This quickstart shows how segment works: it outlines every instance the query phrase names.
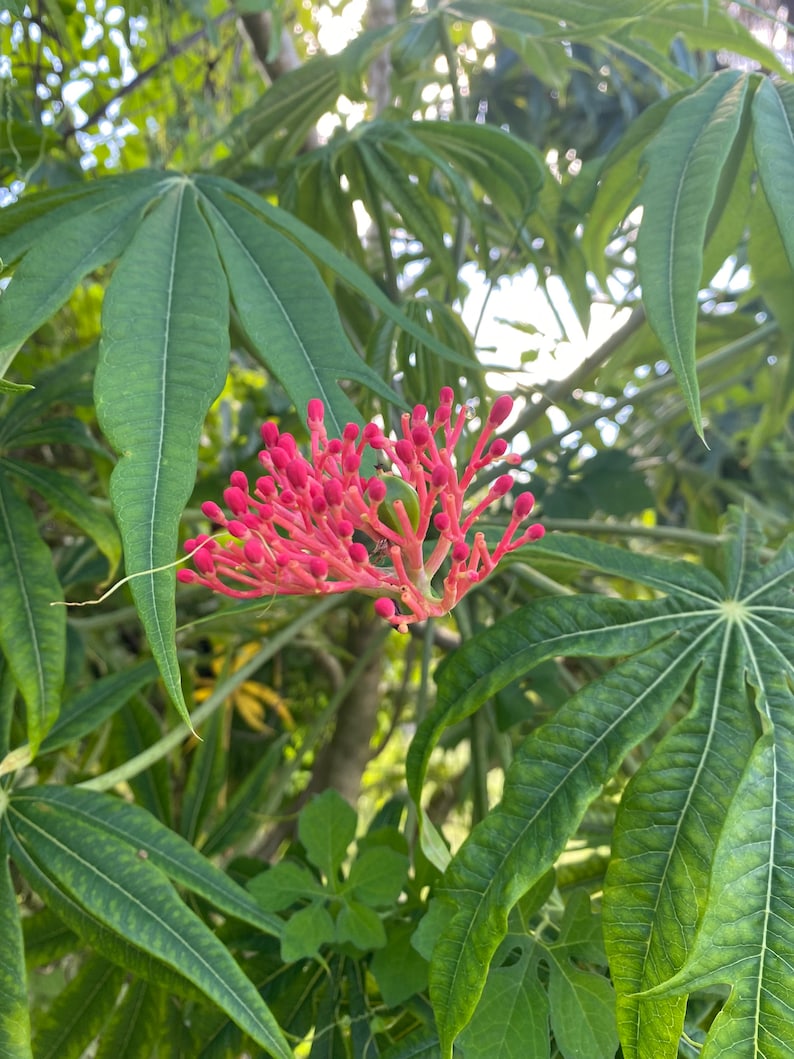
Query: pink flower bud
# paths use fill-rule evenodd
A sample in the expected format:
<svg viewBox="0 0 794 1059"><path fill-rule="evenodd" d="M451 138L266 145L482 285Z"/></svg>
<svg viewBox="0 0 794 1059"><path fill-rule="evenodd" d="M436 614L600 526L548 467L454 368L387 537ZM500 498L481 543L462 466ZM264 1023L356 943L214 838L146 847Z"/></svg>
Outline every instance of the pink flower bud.
<svg viewBox="0 0 794 1059"><path fill-rule="evenodd" d="M521 519L527 517L534 507L535 499L531 492L525 491L516 498L513 509L514 518Z"/></svg>
<svg viewBox="0 0 794 1059"><path fill-rule="evenodd" d="M343 462L344 471L349 474L353 474L359 469L361 462L361 458L356 452L350 452L345 458Z"/></svg>
<svg viewBox="0 0 794 1059"><path fill-rule="evenodd" d="M347 423L343 430L343 439L347 441L354 441L358 438L360 430L358 425L354 423Z"/></svg>
<svg viewBox="0 0 794 1059"><path fill-rule="evenodd" d="M386 483L380 478L374 477L369 480L367 487L367 492L370 499L373 503L379 504L386 497L387 491Z"/></svg>
<svg viewBox="0 0 794 1059"><path fill-rule="evenodd" d="M329 569L327 561L321 557L316 556L311 558L309 565L309 569L313 577L314 577L321 581L327 577Z"/></svg>
<svg viewBox="0 0 794 1059"><path fill-rule="evenodd" d="M411 421L414 426L427 420L428 410L426 406L422 404L417 404L413 410Z"/></svg>
<svg viewBox="0 0 794 1059"><path fill-rule="evenodd" d="M539 524L534 524L528 528L527 533L528 539L532 541L536 541L542 538L545 534L545 528Z"/></svg>
<svg viewBox="0 0 794 1059"><path fill-rule="evenodd" d="M327 502L331 507L339 506L342 502L343 496L343 490L340 482L336 479L330 479L324 483L323 488L324 495Z"/></svg>
<svg viewBox="0 0 794 1059"><path fill-rule="evenodd" d="M223 493L225 503L234 515L241 515L248 510L248 497L239 487L233 486L229 486Z"/></svg>
<svg viewBox="0 0 794 1059"><path fill-rule="evenodd" d="M264 561L265 555L265 550L260 540L254 537L250 537L245 543L243 547L243 552L247 561L255 565L259 565Z"/></svg>
<svg viewBox="0 0 794 1059"><path fill-rule="evenodd" d="M288 455L290 459L294 459L298 453L297 443L292 435L286 432L279 435L279 445Z"/></svg>
<svg viewBox="0 0 794 1059"><path fill-rule="evenodd" d="M440 489L447 485L450 477L448 468L441 464L437 464L434 468L431 475L431 484L434 489Z"/></svg>
<svg viewBox="0 0 794 1059"><path fill-rule="evenodd" d="M363 564L368 561L369 555L365 546L361 543L355 542L348 547L348 554L351 560L357 564Z"/></svg>
<svg viewBox="0 0 794 1059"><path fill-rule="evenodd" d="M396 442L395 449L396 454L401 461L409 465L414 460L415 452L413 447L409 441L405 439L401 439Z"/></svg>
<svg viewBox="0 0 794 1059"><path fill-rule="evenodd" d="M396 612L396 605L392 599L386 597L382 597L375 600L374 609L377 615L387 620L394 616Z"/></svg>
<svg viewBox="0 0 794 1059"><path fill-rule="evenodd" d="M214 522L225 524L226 519L220 507L214 501L206 501L201 505L201 509L204 515L209 519Z"/></svg>
<svg viewBox="0 0 794 1059"><path fill-rule="evenodd" d="M230 484L246 492L248 491L249 485L247 477L242 471L236 470L230 476Z"/></svg>
<svg viewBox="0 0 794 1059"><path fill-rule="evenodd" d="M194 571L187 569L181 569L177 571L176 577L178 581L184 584L188 584L196 582L198 578Z"/></svg>
<svg viewBox="0 0 794 1059"><path fill-rule="evenodd" d="M323 402L319 399L314 398L309 400L307 410L307 422L310 428L318 426L324 421L324 407Z"/></svg>
<svg viewBox="0 0 794 1059"><path fill-rule="evenodd" d="M271 497L277 492L275 482L271 476L262 476L256 479L256 492L260 494L263 497Z"/></svg>
<svg viewBox="0 0 794 1059"><path fill-rule="evenodd" d="M352 522L346 519L341 519L337 524L337 531L341 537L351 537L354 531L354 527Z"/></svg>
<svg viewBox="0 0 794 1059"><path fill-rule="evenodd" d="M497 398L492 407L488 416L487 421L488 426L493 428L499 426L507 419L511 412L513 407L513 399L508 395L504 394Z"/></svg>
<svg viewBox="0 0 794 1059"><path fill-rule="evenodd" d="M324 496L318 495L311 498L311 507L313 512L318 515L324 514L327 510L328 506Z"/></svg>
<svg viewBox="0 0 794 1059"><path fill-rule="evenodd" d="M236 520L230 520L227 524L227 529L232 535L238 539L245 539L249 534L249 529L242 521Z"/></svg>
<svg viewBox="0 0 794 1059"><path fill-rule="evenodd" d="M287 466L290 462L292 457L288 451L279 444L272 447L270 453L273 464L279 471L284 471Z"/></svg>
<svg viewBox="0 0 794 1059"><path fill-rule="evenodd" d="M440 532L445 532L449 530L451 523L450 517L444 512L438 512L433 519L433 526Z"/></svg>
<svg viewBox="0 0 794 1059"><path fill-rule="evenodd" d="M441 387L439 398L441 405L451 406L454 400L454 392L452 388L448 386Z"/></svg>
<svg viewBox="0 0 794 1059"><path fill-rule="evenodd" d="M470 553L470 549L465 541L459 541L454 546L451 553L452 559L456 562L465 562Z"/></svg>
<svg viewBox="0 0 794 1059"><path fill-rule="evenodd" d="M498 477L491 488L491 492L494 496L499 497L506 495L512 488L514 483L512 476L508 474Z"/></svg>
<svg viewBox="0 0 794 1059"><path fill-rule="evenodd" d="M214 561L211 552L209 548L202 548L193 555L193 561L198 570L204 574L210 574L214 572Z"/></svg>
<svg viewBox="0 0 794 1059"><path fill-rule="evenodd" d="M261 428L261 433L264 443L268 448L277 444L279 439L279 431L276 423L272 421L266 421Z"/></svg>
<svg viewBox="0 0 794 1059"><path fill-rule="evenodd" d="M341 452L342 448L342 442L339 438L334 438L329 441L327 446L327 450L329 454L333 455L337 455Z"/></svg>
<svg viewBox="0 0 794 1059"><path fill-rule="evenodd" d="M508 446L507 441L501 438L498 438L493 441L489 447L487 454L488 459L493 460L499 459L506 453Z"/></svg>
<svg viewBox="0 0 794 1059"><path fill-rule="evenodd" d="M296 488L304 488L308 480L308 472L306 462L301 459L294 459L286 466L286 475L291 484Z"/></svg>
<svg viewBox="0 0 794 1059"><path fill-rule="evenodd" d="M415 446L422 448L426 446L431 436L431 431L425 423L421 423L411 429L411 438Z"/></svg>

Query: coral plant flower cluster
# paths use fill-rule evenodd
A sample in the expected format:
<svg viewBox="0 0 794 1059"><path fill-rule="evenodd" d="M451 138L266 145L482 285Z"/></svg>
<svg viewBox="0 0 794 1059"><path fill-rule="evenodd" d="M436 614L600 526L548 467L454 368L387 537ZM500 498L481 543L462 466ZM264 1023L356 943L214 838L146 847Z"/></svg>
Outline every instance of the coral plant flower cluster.
<svg viewBox="0 0 794 1059"><path fill-rule="evenodd" d="M356 589L375 597L375 611L404 633L413 622L447 614L471 587L488 575L505 554L544 535L540 524L524 525L535 501L530 492L519 493L513 504L509 523L500 541L490 551L483 532L469 533L486 508L508 494L514 485L511 474L499 475L479 499L466 500L476 489L476 473L498 461L515 464L520 458L509 454L506 440L492 436L512 412L513 400L505 394L494 401L465 469L459 470L454 453L471 412L466 406L455 408L453 391L445 386L432 418L423 404L401 417L401 438L391 439L377 423L346 425L341 438L328 438L324 425L324 406L318 398L309 402L307 419L311 440L311 457L302 455L294 437L269 421L261 427L264 447L258 456L264 473L253 482L241 471L233 472L223 496L228 515L214 501L202 504L205 516L221 528L222 539L204 534L184 542L196 568L180 570L178 578L236 598L337 593ZM447 559L446 571L435 592L432 581ZM367 464L390 469L364 475Z"/></svg>

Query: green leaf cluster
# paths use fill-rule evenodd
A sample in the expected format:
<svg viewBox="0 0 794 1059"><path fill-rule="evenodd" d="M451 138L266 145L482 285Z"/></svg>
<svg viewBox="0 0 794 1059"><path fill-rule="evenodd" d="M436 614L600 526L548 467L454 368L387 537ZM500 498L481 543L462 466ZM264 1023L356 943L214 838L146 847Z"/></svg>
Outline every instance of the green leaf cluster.
<svg viewBox="0 0 794 1059"><path fill-rule="evenodd" d="M631 554L568 536L538 546L554 555L632 577L653 589L658 598L628 602L584 596L545 600L519 611L472 640L439 675L439 701L418 732L408 759L409 784L417 800L430 752L443 729L476 711L489 695L538 663L559 654L621 658L611 669L584 687L521 745L507 773L502 801L470 835L445 872L445 897L455 910L434 951L430 979L444 1055L451 1054L452 1041L473 1016L487 980L486 970L507 930L508 912L558 857L592 801L633 748L651 736L689 687L690 705L636 773L622 798L615 825L614 850L604 887L604 932L625 1055L676 1055L687 995L694 982L731 983L735 994L708 1035L707 1048L739 1046L750 1026L757 1039L778 1034L778 1007L787 1004L788 984L767 974L767 960L786 959L791 924L777 905L792 884L776 848L785 841L788 794L784 775L775 764L790 752L789 628L791 621L792 544L788 543L767 563L760 563L757 527L735 512L720 576L697 566ZM732 814L748 811L757 796L760 814L744 859ZM744 929L753 916L769 917L773 893L775 930ZM726 902L727 893L735 894L735 914Z"/></svg>
<svg viewBox="0 0 794 1059"><path fill-rule="evenodd" d="M284 859L250 881L249 890L262 908L268 912L292 910L282 933L282 956L286 962L316 957L328 946L345 950L349 947L362 953L383 948L388 940L382 916L385 911L394 907L407 881L408 859L404 851L389 844L400 834L380 833L356 854L347 871L343 871L349 848L356 836L357 814L337 792L330 790L318 796L303 809L299 817L298 834L309 865Z"/></svg>

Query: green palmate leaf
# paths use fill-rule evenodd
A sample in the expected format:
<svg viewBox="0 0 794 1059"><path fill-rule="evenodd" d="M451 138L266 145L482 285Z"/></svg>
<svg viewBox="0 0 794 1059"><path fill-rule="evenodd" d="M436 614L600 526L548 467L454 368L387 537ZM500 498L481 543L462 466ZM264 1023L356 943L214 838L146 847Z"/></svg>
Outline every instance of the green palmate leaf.
<svg viewBox="0 0 794 1059"><path fill-rule="evenodd" d="M385 1003L390 1008L402 1004L412 996L426 990L428 967L427 962L411 944L411 937L414 930L414 923L388 924L388 934L387 945L375 952L369 966Z"/></svg>
<svg viewBox="0 0 794 1059"><path fill-rule="evenodd" d="M65 185L60 188L26 194L17 202L3 208L0 218L0 261L5 268L13 264L38 242L46 239L51 248L51 236L54 228L69 220L87 214L104 205L122 202L146 187L154 198L160 185L167 179L162 172L149 169L114 177L105 177L101 181Z"/></svg>
<svg viewBox="0 0 794 1059"><path fill-rule="evenodd" d="M692 709L659 746L628 787L621 804L616 827L612 860L605 883L604 916L612 978L620 994L618 1013L623 1051L627 1058L676 1056L685 1012L685 997L640 999L636 994L669 978L684 964L691 948L704 905L715 844L756 735L743 686L744 653L736 630L726 625L717 649L706 657L696 683Z"/></svg>
<svg viewBox="0 0 794 1059"><path fill-rule="evenodd" d="M382 921L374 909L356 901L346 900L337 917L336 924L336 941L341 944L349 943L363 951L381 948L386 944L386 932Z"/></svg>
<svg viewBox="0 0 794 1059"><path fill-rule="evenodd" d="M206 819L216 808L226 775L228 747L225 740L226 720L223 710L217 710L199 731L201 741L195 746L181 805L180 832L191 844L195 844Z"/></svg>
<svg viewBox="0 0 794 1059"><path fill-rule="evenodd" d="M622 222L634 207L634 200L639 187L639 160L652 137L665 119L668 112L680 99L682 93L676 93L651 105L638 116L604 159L599 173L597 193L584 224L582 246L588 265L595 273L602 287L606 287L611 264L606 256L607 248Z"/></svg>
<svg viewBox="0 0 794 1059"><path fill-rule="evenodd" d="M338 872L344 861L347 851L355 836L357 820L355 811L335 790L327 790L312 800L301 812L298 823L298 835L310 861L323 872L332 888L336 886Z"/></svg>
<svg viewBox="0 0 794 1059"><path fill-rule="evenodd" d="M135 981L130 984L127 992L104 1029L96 1055L96 1059L150 1059L163 1030L167 993L143 981Z"/></svg>
<svg viewBox="0 0 794 1059"><path fill-rule="evenodd" d="M353 350L343 330L335 305L312 262L288 239L266 224L256 222L248 210L230 200L211 185L202 184L205 208L228 279L229 288L242 325L257 355L282 384L302 414L310 399L320 397L326 405L329 426L340 435L346 422L359 418L355 407L337 385L340 378L357 379L391 401L395 395Z"/></svg>
<svg viewBox="0 0 794 1059"><path fill-rule="evenodd" d="M335 924L324 904L318 902L310 905L291 916L284 929L281 946L282 959L286 962L295 962L303 959L316 957L322 947L335 939Z"/></svg>
<svg viewBox="0 0 794 1059"><path fill-rule="evenodd" d="M788 84L775 87L771 81L765 79L753 98L753 141L759 176L768 202L776 220L780 237L786 250L790 265L794 269L794 217L791 210L788 176L794 163L794 86Z"/></svg>
<svg viewBox="0 0 794 1059"><path fill-rule="evenodd" d="M439 685L436 705L418 729L408 753L406 772L410 792L418 803L430 754L444 729L468 717L494 693L542 661L562 655L614 656L624 651L639 650L676 630L678 619L676 610L665 600L653 604L607 600L602 597L578 597L573 607L558 599L541 600L516 612L513 619L501 623L493 630L473 638L438 670L436 675Z"/></svg>
<svg viewBox="0 0 794 1059"><path fill-rule="evenodd" d="M349 892L358 900L373 907L384 907L394 904L397 900L407 879L408 869L408 860L406 856L388 848L372 848L361 853L352 864L343 890Z"/></svg>
<svg viewBox="0 0 794 1059"><path fill-rule="evenodd" d="M750 944L750 930L733 953L727 929L708 948L708 973L700 947L690 956L691 938L702 920L697 946L706 935L712 906L714 932L730 887L747 918L770 923L767 935L752 934L758 960L778 957L782 967L791 959L793 887L790 866L786 768L792 699L794 620L790 587L794 580L794 546L788 545L764 568L758 564L759 532L744 516L733 514L724 555L724 586L715 593L715 576L697 567L625 553L625 576L667 591L667 600L638 601L634 616L611 614L623 634L604 649L625 659L607 674L582 689L520 747L507 774L503 800L472 833L446 871L444 896L453 914L433 953L430 982L445 1057L451 1054L451 1042L470 1017L485 980L484 970L505 932L510 908L553 862L580 821L586 807L632 746L654 731L692 675L696 675L692 709L661 744L630 786L618 817L616 859L608 877L604 925L618 993L622 1042L629 1056L674 1059L683 1008L675 999L694 983L736 982L735 1001L717 1021L707 1044L771 1038L778 1030L776 1008L787 996L781 980L770 979L769 993L756 989L759 965L750 966L741 945ZM551 615L540 602L470 641L441 671L438 711L425 722L416 739L424 740L409 773L413 790L428 747L445 721L464 715L547 654ZM761 729L774 729L779 772L768 785L775 804L773 832L757 840L772 856L780 905L755 907L744 896L745 866L728 858L741 843L733 832L724 852L720 834L728 805L738 821L747 780L738 780ZM570 597L554 600L563 654L578 654L580 641L598 646L602 636L600 610L615 601ZM601 557L609 571L619 571L618 550L550 540L548 554ZM748 679L757 700L755 713L748 702ZM577 614L581 641L567 623ZM675 619L660 607L680 608ZM710 876L712 883L705 914L703 909ZM699 978L679 970L696 967ZM755 1018L751 1038L746 1019Z"/></svg>
<svg viewBox="0 0 794 1059"><path fill-rule="evenodd" d="M718 190L722 170L740 127L748 78L734 71L724 71L713 76L693 94L681 100L670 110L660 132L642 155L647 172L639 198L644 210L638 243L638 260L645 309L650 323L676 373L697 432L703 434L696 369L695 340L698 290L703 266L703 247L709 218Z"/></svg>
<svg viewBox="0 0 794 1059"><path fill-rule="evenodd" d="M710 899L691 959L679 974L650 993L663 996L729 982L734 987L722 1012L717 1016L702 1053L705 1059L726 1055L783 1057L790 1054L790 1029L794 1015L788 966L794 954L794 926L786 893L791 893L791 773L791 761L776 745L771 733L760 740L727 818L714 866Z"/></svg>
<svg viewBox="0 0 794 1059"><path fill-rule="evenodd" d="M28 795L21 793L15 798L14 805L34 805L67 828L69 820L80 821L96 835L124 843L128 850L150 862L171 879L209 901L223 912L247 922L266 933L280 934L281 922L277 917L266 915L247 893L179 836L163 825L144 809L108 795L80 788L60 787L40 787Z"/></svg>
<svg viewBox="0 0 794 1059"><path fill-rule="evenodd" d="M125 976L123 970L102 958L93 958L84 964L79 973L59 994L37 1028L35 1039L36 1059L78 1059L98 1033L115 1006Z"/></svg>
<svg viewBox="0 0 794 1059"><path fill-rule="evenodd" d="M476 1055L480 1059L522 1059L530 1056L534 1059L547 1059L550 1054L549 1023L549 996L537 977L537 956L530 945L522 944L521 958L509 966L498 968L490 975L474 1017L460 1038L464 1054Z"/></svg>
<svg viewBox="0 0 794 1059"><path fill-rule="evenodd" d="M58 960L67 954L79 950L79 938L56 914L45 908L31 916L27 916L22 923L25 961L29 970Z"/></svg>
<svg viewBox="0 0 794 1059"><path fill-rule="evenodd" d="M240 835L255 829L261 824L261 815L257 810L267 796L269 779L282 761L283 748L291 736L287 731L279 739L272 740L266 753L249 772L234 792L224 809L217 817L201 849L207 857L232 847Z"/></svg>
<svg viewBox="0 0 794 1059"><path fill-rule="evenodd" d="M282 860L252 879L248 884L248 888L260 907L267 911L278 911L287 909L301 899L325 898L327 892L307 867L287 860Z"/></svg>
<svg viewBox="0 0 794 1059"><path fill-rule="evenodd" d="M117 712L111 734L111 757L114 763L124 762L142 753L163 737L163 720L150 705L146 698L136 695L127 703L126 708ZM130 783L136 802L147 810L156 818L168 826L173 826L173 795L169 763L162 757L141 773L131 779Z"/></svg>
<svg viewBox="0 0 794 1059"><path fill-rule="evenodd" d="M146 217L114 273L103 305L103 333L95 382L97 414L103 431L121 457L110 480L111 498L123 540L127 573L136 575L129 585L169 694L186 722L190 723L181 688L175 645L174 570L150 572L172 562L176 551L179 521L194 484L199 436L209 406L223 385L228 357L228 288L211 235L198 209L194 188L184 179L174 179L167 195Z"/></svg>
<svg viewBox="0 0 794 1059"><path fill-rule="evenodd" d="M738 1057L763 1055L778 1059L790 1054L790 1029L794 1015L790 969L794 956L794 838L794 733L791 720L794 707L790 592L775 592L777 585L794 580L791 550L768 570L779 575L765 586L752 585L757 578L742 577L746 612L739 619L747 657L747 672L765 731L757 742L729 808L713 862L707 904L693 950L680 972L645 995L668 997L718 984L732 985L731 993L709 1032L702 1054L705 1059L731 1054Z"/></svg>
<svg viewBox="0 0 794 1059"><path fill-rule="evenodd" d="M166 992L196 1002L204 1001L203 993L180 975L152 955L127 941L116 931L107 927L66 889L53 879L51 873L28 854L16 840L12 828L5 826L15 865L31 887L46 901L53 920L60 920L72 939L65 952L74 952L76 938L81 939L95 951L139 978L163 988ZM57 937L55 945L62 948L67 942ZM32 954L31 960L39 953L44 955L40 948Z"/></svg>
<svg viewBox="0 0 794 1059"><path fill-rule="evenodd" d="M89 733L96 732L100 725L122 707L139 690L156 679L158 675L156 664L150 660L112 676L101 678L93 683L84 691L72 697L64 703L58 718L43 740L39 748L39 753L50 753L78 740ZM15 771L29 764L33 756L29 744L24 744L10 753L0 771Z"/></svg>
<svg viewBox="0 0 794 1059"><path fill-rule="evenodd" d="M347 285L395 322L405 331L423 343L436 354L456 362L459 358L433 335L410 319L400 309L363 270L355 265L329 241L286 211L276 208L246 189L222 178L201 176L196 178L195 183L200 192L209 197L209 189L216 189L233 200L242 203L252 214L289 238L310 257L329 269Z"/></svg>
<svg viewBox="0 0 794 1059"><path fill-rule="evenodd" d="M51 752L73 743L97 729L126 703L132 696L157 678L158 672L154 662L149 660L130 667L122 672L101 678L93 682L83 691L67 699L64 703L59 717L41 744L41 753Z"/></svg>
<svg viewBox="0 0 794 1059"><path fill-rule="evenodd" d="M58 715L61 690L64 678L66 622L64 608L50 605L62 598L62 590L54 571L49 551L42 541L32 511L19 497L4 475L0 473L0 644L14 679L25 701L27 713L27 730L32 756L36 754L42 739Z"/></svg>
<svg viewBox="0 0 794 1059"><path fill-rule="evenodd" d="M274 163L296 152L321 115L332 108L341 90L339 62L333 56L318 56L282 76L251 106L236 116L217 139L229 147L229 155L215 166L216 173L231 175L238 171L250 151L264 141L272 143Z"/></svg>
<svg viewBox="0 0 794 1059"><path fill-rule="evenodd" d="M544 163L537 150L501 129L491 125L460 122L417 121L411 123L409 130L412 137L426 144L437 154L456 165L459 171L480 185L492 201L494 208L502 214L520 222L532 209L538 192L543 185L546 175Z"/></svg>
<svg viewBox="0 0 794 1059"><path fill-rule="evenodd" d="M51 507L65 515L94 540L102 554L107 558L111 575L115 569L121 557L121 546L117 530L112 520L98 508L96 500L90 496L76 479L46 467L21 460L0 459L0 473L9 474L40 494Z"/></svg>
<svg viewBox="0 0 794 1059"><path fill-rule="evenodd" d="M390 156L374 138L358 142L358 159L363 171L365 180L374 197L387 199L403 220L408 231L421 241L425 252L450 283L454 283L457 272L453 256L444 241L444 233L436 209L426 194L411 181L409 173L401 163ZM390 226L384 223L380 239L387 247L390 242Z"/></svg>
<svg viewBox="0 0 794 1059"><path fill-rule="evenodd" d="M485 981L484 972L506 931L509 910L559 855L589 804L631 748L654 731L681 691L707 644L708 633L701 630L685 648L674 635L618 666L580 692L556 713L553 721L539 729L520 748L506 776L503 801L474 829L446 871L446 893L456 911L436 947L431 964L430 985L444 1055L449 1056L453 1039L471 1017Z"/></svg>
<svg viewBox="0 0 794 1059"><path fill-rule="evenodd" d="M195 985L271 1055L289 1059L292 1054L276 1022L259 993L212 931L186 907L156 863L164 856L153 844L150 857L145 847L136 850L106 829L99 829L59 803L50 790L43 796L22 795L11 800L7 816L13 856L17 847L59 886L110 931L146 951Z"/></svg>
<svg viewBox="0 0 794 1059"><path fill-rule="evenodd" d="M26 973L21 922L13 883L10 875L6 843L0 834L0 950L3 955L0 965L0 1055L5 1059L32 1059ZM7 796L4 790L0 789L0 813L5 803Z"/></svg>
<svg viewBox="0 0 794 1059"><path fill-rule="evenodd" d="M614 1059L619 1044L615 1018L615 993L608 980L601 975L580 969L567 960L554 963L549 982L549 1000L552 1028L557 1046L564 1057L586 1056L590 1059Z"/></svg>
<svg viewBox="0 0 794 1059"><path fill-rule="evenodd" d="M4 373L22 342L63 305L83 277L117 257L131 239L143 211L152 194L148 187L135 194L128 194L119 200L99 205L88 205L75 216L48 230L46 240L41 240L30 249L17 268L11 283L0 299L0 333L2 337L0 348L0 373ZM53 246L58 246L58 254L52 252Z"/></svg>
<svg viewBox="0 0 794 1059"><path fill-rule="evenodd" d="M53 419L52 406L65 401L73 405L78 402L89 406L91 402L91 385L96 361L97 345L92 345L60 360L53 366L35 375L35 388L9 402L0 421L0 443L4 448L20 446L19 438L29 435L33 423L45 416L45 426L51 430L62 422L62 417ZM84 442L90 437L85 425L81 423Z"/></svg>

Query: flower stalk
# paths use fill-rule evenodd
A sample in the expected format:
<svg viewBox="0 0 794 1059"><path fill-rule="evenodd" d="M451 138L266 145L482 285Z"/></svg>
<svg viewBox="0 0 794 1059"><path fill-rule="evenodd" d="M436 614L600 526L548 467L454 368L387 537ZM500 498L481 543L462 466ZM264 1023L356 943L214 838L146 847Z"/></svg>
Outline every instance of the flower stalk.
<svg viewBox="0 0 794 1059"><path fill-rule="evenodd" d="M310 436L310 459L300 452L295 438L268 421L261 429L264 447L258 456L264 473L252 483L242 471L233 472L223 496L226 511L212 501L202 504L203 514L225 532L223 542L205 533L184 542L196 568L178 571L180 582L201 584L215 592L241 599L280 595L319 595L356 590L374 596L376 613L404 633L412 623L448 613L469 589L489 575L504 555L544 535L543 527L534 523L523 528L535 502L530 492L522 492L515 500L507 530L491 552L481 531L470 532L484 511L512 491L513 476L502 474L469 510L466 502L480 470L498 461L515 466L521 458L508 453L507 441L493 436L512 411L513 399L504 394L493 403L467 465L459 474L454 453L470 414L468 407L453 408L454 392L445 386L432 419L424 404L401 416L401 437L389 438L377 423L347 424L341 438L328 438L324 425L324 406L318 398L309 402L307 420ZM360 473L366 449L374 451L379 465L390 468L368 477ZM450 563L436 593L432 582L447 559Z"/></svg>

